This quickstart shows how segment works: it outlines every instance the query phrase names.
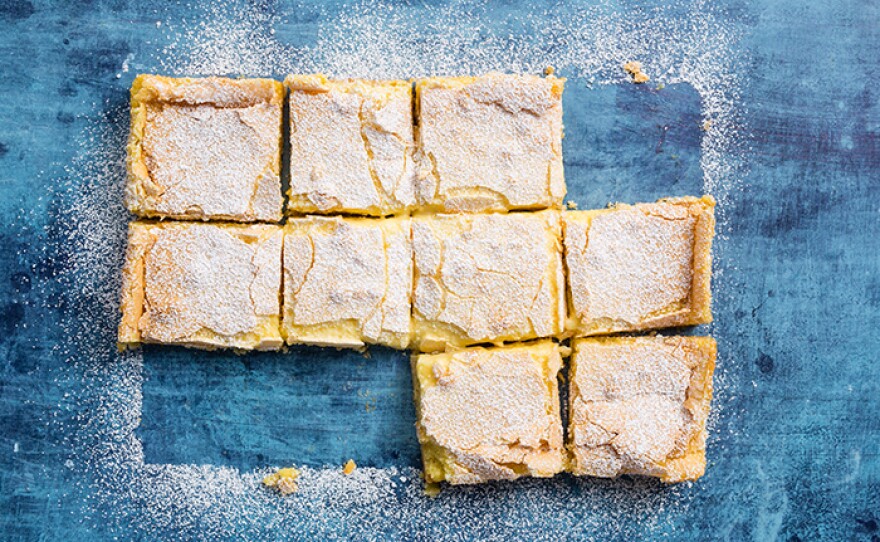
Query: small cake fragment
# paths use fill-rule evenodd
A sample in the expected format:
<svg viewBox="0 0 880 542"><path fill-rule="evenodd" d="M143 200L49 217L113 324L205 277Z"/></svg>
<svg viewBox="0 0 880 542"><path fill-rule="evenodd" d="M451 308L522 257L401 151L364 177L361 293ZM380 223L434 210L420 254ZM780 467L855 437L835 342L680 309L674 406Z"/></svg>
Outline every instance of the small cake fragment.
<svg viewBox="0 0 880 542"><path fill-rule="evenodd" d="M417 184L417 195L421 206L440 212L479 212L560 208L566 191L562 158L562 95L565 80L551 76L490 74L479 77L429 78L416 81L418 119L418 145L420 166Z"/></svg>
<svg viewBox="0 0 880 542"><path fill-rule="evenodd" d="M281 124L284 90L280 83L269 79L173 78L140 74L134 81L131 91L131 128L128 146L128 176L125 197L128 210L142 217L237 221L241 222L278 221L282 218L283 201L280 176L281 150Z"/></svg>
<svg viewBox="0 0 880 542"><path fill-rule="evenodd" d="M413 344L422 351L434 351L486 342L499 343L554 336L563 330L565 319L565 292L561 253L559 212L550 210L533 213L490 214L466 214L419 216L413 217L414 283L413 306Z"/></svg>
<svg viewBox="0 0 880 542"><path fill-rule="evenodd" d="M263 478L262 482L265 487L275 489L283 496L290 495L298 490L298 485L296 481L300 475L300 471L292 467L287 468L283 468Z"/></svg>
<svg viewBox="0 0 880 542"><path fill-rule="evenodd" d="M357 466L354 460L353 459L349 459L343 467L343 472L346 476L350 475L355 471Z"/></svg>
<svg viewBox="0 0 880 542"><path fill-rule="evenodd" d="M631 77L633 82L637 84L647 83L651 78L642 71L642 66L640 62L634 61L624 63L623 68Z"/></svg>
<svg viewBox="0 0 880 542"><path fill-rule="evenodd" d="M413 154L415 147L412 116L412 84L406 81L332 80L321 75L289 75L284 83L289 90L291 173L288 213L351 214L381 216L403 213L415 205L414 185L416 170Z"/></svg>
<svg viewBox="0 0 880 542"><path fill-rule="evenodd" d="M709 416L716 351L715 341L707 337L658 337L575 338L570 366L570 376L568 445L571 455L569 469L573 474L611 478L623 474L654 476L671 483L698 479L705 471L706 420Z"/></svg>
<svg viewBox="0 0 880 542"><path fill-rule="evenodd" d="M563 470L565 454L563 445L557 377L562 361L559 347L550 340L533 343L489 348L475 347L438 354L413 355L414 384L418 435L421 446L427 487L443 481L453 484L471 484L495 480L512 480L523 476L550 477Z"/></svg>
<svg viewBox="0 0 880 542"><path fill-rule="evenodd" d="M283 265L284 283L282 332L288 344L307 344L361 349L367 344L379 344L400 349L408 347L410 332L410 303L412 279L412 255L409 218L354 218L310 216L290 219L285 229Z"/></svg>
<svg viewBox="0 0 880 542"><path fill-rule="evenodd" d="M592 335L708 323L712 321L710 284L712 268L711 247L714 231L714 199L710 196L661 200L654 204L619 205L603 210L563 212L565 256L569 285L569 319L566 327L578 335Z"/></svg>
<svg viewBox="0 0 880 542"><path fill-rule="evenodd" d="M281 226L216 224L185 222L135 222L129 225L128 247L124 266L121 305L122 316L118 337L120 348L144 343L174 344L207 349L222 348L276 350L283 345L280 333L280 308L282 231Z"/></svg>

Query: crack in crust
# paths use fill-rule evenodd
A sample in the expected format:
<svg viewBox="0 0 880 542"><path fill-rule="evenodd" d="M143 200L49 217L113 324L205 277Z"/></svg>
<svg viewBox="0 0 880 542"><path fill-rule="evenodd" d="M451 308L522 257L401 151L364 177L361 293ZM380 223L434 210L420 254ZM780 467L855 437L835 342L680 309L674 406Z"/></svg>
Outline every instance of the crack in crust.
<svg viewBox="0 0 880 542"><path fill-rule="evenodd" d="M280 221L283 204L280 177L281 109L284 91L280 83L266 79L183 78L179 79L141 74L135 79L131 91L131 127L127 152L128 178L125 195L126 204L130 211L143 217L245 221Z"/></svg>
<svg viewBox="0 0 880 542"><path fill-rule="evenodd" d="M557 378L562 363L559 347L549 340L535 343L494 348L474 348L441 354L413 355L414 392L418 419L418 435L422 447L426 481L430 483L444 481L454 484L467 484L495 480L508 480L527 475L549 477L563 470L564 458Z"/></svg>
<svg viewBox="0 0 880 542"><path fill-rule="evenodd" d="M289 101L291 133L291 182L288 212L293 213L340 213L379 216L405 213L415 205L415 172L412 114L412 92L411 83L400 81L330 80L321 75L290 75L284 83L291 90Z"/></svg>
<svg viewBox="0 0 880 542"><path fill-rule="evenodd" d="M279 331L280 313L278 294L281 284L281 227L268 225L250 226L190 223L154 223L134 222L129 227L129 243L123 270L122 317L119 329L119 343L122 348L143 343L177 344L207 349L222 348L276 350L282 343Z"/></svg>

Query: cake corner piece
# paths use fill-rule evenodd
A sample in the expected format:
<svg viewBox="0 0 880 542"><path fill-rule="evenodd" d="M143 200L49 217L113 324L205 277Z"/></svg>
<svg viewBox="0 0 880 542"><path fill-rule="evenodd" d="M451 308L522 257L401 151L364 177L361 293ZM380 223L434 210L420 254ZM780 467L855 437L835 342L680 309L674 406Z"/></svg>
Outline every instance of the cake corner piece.
<svg viewBox="0 0 880 542"><path fill-rule="evenodd" d="M711 196L662 199L658 202L633 205L618 204L607 209L563 212L563 234L568 281L569 331L579 335L594 335L710 323L712 319L711 305L712 245L715 224L714 211L715 201Z"/></svg>
<svg viewBox="0 0 880 542"><path fill-rule="evenodd" d="M624 473L657 477L668 484L699 479L705 472L706 427L712 396L712 383L716 354L716 342L710 337L657 337L596 337L575 339L570 363L569 424L568 432L569 470L574 475L613 478Z"/></svg>
<svg viewBox="0 0 880 542"><path fill-rule="evenodd" d="M238 350L277 350L281 348L279 293L281 285L281 231L279 226L267 225L213 224L189 222L135 222L130 225L120 304L122 315L118 333L119 348L131 347L143 343L172 344L204 349L228 348Z"/></svg>
<svg viewBox="0 0 880 542"><path fill-rule="evenodd" d="M136 76L131 89L131 120L126 159L128 176L125 192L126 207L134 214L144 218L169 218L181 220L226 220L240 222L276 222L282 219L283 199L280 176L282 128L281 123L284 89L281 83L270 79L176 78L147 74Z"/></svg>

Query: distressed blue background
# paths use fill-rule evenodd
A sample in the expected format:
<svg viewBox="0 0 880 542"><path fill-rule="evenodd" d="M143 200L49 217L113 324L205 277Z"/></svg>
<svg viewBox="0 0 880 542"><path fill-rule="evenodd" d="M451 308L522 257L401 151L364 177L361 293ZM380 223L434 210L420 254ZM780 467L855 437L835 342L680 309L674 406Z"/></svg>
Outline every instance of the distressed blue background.
<svg viewBox="0 0 880 542"><path fill-rule="evenodd" d="M718 241L725 267L723 303L716 304L713 332L724 346L724 409L709 447L710 468L685 510L668 510L669 526L658 534L672 539L783 540L880 540L880 338L880 111L876 81L880 73L880 3L760 0L752 3L729 1L719 13L744 30L743 123L751 135L745 189L728 215L729 234ZM70 247L63 246L65 193L76 178L63 170L80 151L76 139L91 118L124 105L132 72L115 77L128 54L150 59L164 39L154 21L185 17L193 8L182 4L156 8L125 0L72 3L0 1L0 247L0 540L105 538L120 532L86 517L84 498L91 491L81 472L67 465L83 413L92 406L86 391L64 375L64 357L55 346L69 340L59 322L73 318L71 296L55 278L67 270ZM353 455L363 466L417 465L406 355L375 349L370 360L356 354L299 349L286 356L209 354L150 347L145 350L142 424L138 430L147 463L207 463L248 469L282 463L337 464ZM573 84L566 90L566 170L571 198L586 207L701 191L699 94L684 84L655 89L623 85L592 90ZM268 6L293 13L278 38L295 45L312 43L318 9ZM493 532L516 533L516 511L492 509L501 516ZM576 499L583 486L564 477L557 486ZM603 533L582 531L568 524L572 538ZM527 10L525 3L498 11Z"/></svg>

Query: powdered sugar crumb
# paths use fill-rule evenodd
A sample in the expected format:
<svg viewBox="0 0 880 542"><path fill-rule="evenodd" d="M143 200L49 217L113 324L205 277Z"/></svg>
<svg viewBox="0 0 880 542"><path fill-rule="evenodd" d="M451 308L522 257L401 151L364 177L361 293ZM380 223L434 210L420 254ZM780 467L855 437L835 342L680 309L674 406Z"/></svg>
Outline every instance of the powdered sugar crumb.
<svg viewBox="0 0 880 542"><path fill-rule="evenodd" d="M508 539L509 529L535 540L554 539L573 531L589 537L631 537L648 532L660 536L674 528L673 518L684 513L701 488L689 484L667 487L647 479L595 480L566 477L456 488L431 499L424 496L417 469L360 467L348 477L337 466L302 469L298 492L283 500L260 486L260 479L270 471L243 472L229 467L148 464L134 432L141 418L142 354L115 351L119 285L128 216L122 204L127 108L110 108L88 128L79 142L84 151L68 169L71 189L63 197L64 231L58 232L67 270L58 278L71 293L61 326L69 341L56 346L56 354L68 360L67 377L85 391L62 407L75 410L78 432L69 442L73 469L85 475L81 491L90 498L88 521L127 538L133 533L159 539L166 533L185 533L191 538L258 537L302 539L307 537L375 539L385 537L425 539L465 531L480 539ZM716 304L724 304L735 267L725 262L724 245L727 220L739 193L743 167L739 157L745 145L741 122L738 40L739 29L725 22L707 1L648 10L619 8L611 4L579 10L553 8L537 14L516 16L453 3L432 7L376 2L353 4L336 13L320 14L317 35L310 45L294 47L283 42L276 31L288 23L260 1L242 6L221 2L203 7L204 12L189 20L156 21L171 43L138 63L167 74L273 76L321 71L330 76L408 77L501 71L541 73L549 63L572 84L598 85L627 83L621 64L637 59L656 84L690 83L702 94L704 120L712 120L712 129L703 133L702 164L705 191L718 199L719 237L716 252ZM732 381L720 356L712 427L732 400L724 390ZM510 524L497 524L502 515Z"/></svg>

